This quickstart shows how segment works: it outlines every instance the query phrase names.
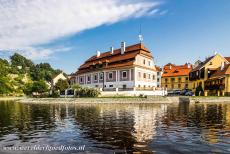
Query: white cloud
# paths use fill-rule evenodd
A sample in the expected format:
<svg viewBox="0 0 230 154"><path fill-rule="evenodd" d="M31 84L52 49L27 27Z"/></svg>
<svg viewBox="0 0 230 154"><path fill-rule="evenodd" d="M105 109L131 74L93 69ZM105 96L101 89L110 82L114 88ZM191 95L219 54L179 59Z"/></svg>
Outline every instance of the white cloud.
<svg viewBox="0 0 230 154"><path fill-rule="evenodd" d="M43 48L39 48L42 44L46 44L59 38L78 33L82 31L96 27L105 24L111 24L129 18L135 18L150 14L154 14L154 10L160 4L154 1L140 0L138 1L132 0L0 0L0 50L19 51L25 55L34 58L38 58L48 57L59 50L57 49Z"/></svg>

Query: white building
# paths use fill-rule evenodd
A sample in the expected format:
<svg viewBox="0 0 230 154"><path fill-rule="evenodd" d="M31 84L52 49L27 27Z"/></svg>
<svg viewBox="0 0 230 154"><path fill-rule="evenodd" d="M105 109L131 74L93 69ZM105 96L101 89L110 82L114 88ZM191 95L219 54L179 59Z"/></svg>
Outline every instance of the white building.
<svg viewBox="0 0 230 154"><path fill-rule="evenodd" d="M101 88L104 90L112 90L116 89L123 90L154 90L157 86L157 73L154 61L153 62L153 57L150 51L141 43L133 45L126 47L124 42L121 43L121 48L115 50L111 47L110 51L102 53L99 51L93 56L87 60L78 69L75 76L70 79L70 83L74 84L75 83L79 84L83 86Z"/></svg>

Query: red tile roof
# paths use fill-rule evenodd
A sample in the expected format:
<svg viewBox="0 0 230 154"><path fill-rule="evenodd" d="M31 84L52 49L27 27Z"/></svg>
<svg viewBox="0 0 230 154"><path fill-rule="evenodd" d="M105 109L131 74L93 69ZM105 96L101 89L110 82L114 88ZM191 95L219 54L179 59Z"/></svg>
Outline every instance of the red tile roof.
<svg viewBox="0 0 230 154"><path fill-rule="evenodd" d="M164 66L164 70L162 76L163 77L168 77L183 76L188 76L190 71L192 70L192 66L191 64L187 64L187 63L183 65L175 65L170 63Z"/></svg>
<svg viewBox="0 0 230 154"><path fill-rule="evenodd" d="M113 51L113 53L112 55L110 51L102 53L101 53L99 57L97 57L97 55L92 56L92 57L85 61L85 63L81 65L76 73L78 74L91 71L91 70L95 70L97 69L96 66L101 64L100 70L101 68L106 69L119 67L130 66L134 65L134 61L136 56L139 54L144 55L150 58L152 58L152 54L151 53L143 44L139 43L140 44L137 44L126 47L124 54L121 54L121 49L117 49Z"/></svg>
<svg viewBox="0 0 230 154"><path fill-rule="evenodd" d="M230 61L230 57L225 57L225 58L229 63Z"/></svg>
<svg viewBox="0 0 230 154"><path fill-rule="evenodd" d="M158 72L163 70L158 66L155 66L155 67Z"/></svg>

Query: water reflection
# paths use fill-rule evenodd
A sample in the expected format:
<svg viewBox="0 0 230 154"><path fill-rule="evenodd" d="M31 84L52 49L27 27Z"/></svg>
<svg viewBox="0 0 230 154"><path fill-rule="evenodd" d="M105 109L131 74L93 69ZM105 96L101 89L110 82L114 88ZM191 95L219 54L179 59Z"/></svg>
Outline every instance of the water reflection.
<svg viewBox="0 0 230 154"><path fill-rule="evenodd" d="M7 146L30 145L38 144L61 145L86 145L87 152L110 153L116 152L121 153L143 152L142 153L197 153L230 153L230 104L225 103L213 104L187 104L185 103L168 105L162 104L90 104L86 105L75 104L56 104L50 105L23 104L12 102L0 102L0 147Z"/></svg>

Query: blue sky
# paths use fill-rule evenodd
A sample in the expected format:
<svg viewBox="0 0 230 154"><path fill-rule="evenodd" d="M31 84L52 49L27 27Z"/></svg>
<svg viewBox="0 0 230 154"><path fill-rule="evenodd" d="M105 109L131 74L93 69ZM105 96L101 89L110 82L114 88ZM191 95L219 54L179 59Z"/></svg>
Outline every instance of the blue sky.
<svg viewBox="0 0 230 154"><path fill-rule="evenodd" d="M79 66L81 64L98 50L102 52L109 50L110 46L119 47L121 41L126 41L128 45L138 43L138 35L141 22L145 46L150 49L158 65L161 66L167 63L183 64L186 62L193 62L198 59L202 60L206 57L211 55L216 51L225 56L230 56L230 0L171 0L157 1L151 0L131 1L127 0L125 3L119 0L110 0L104 5L111 8L98 14L94 12L68 19L69 15L69 7L74 4L70 4L66 5L64 0L60 5L53 6L53 2L45 5L52 5L50 10L55 9L50 14L54 13L54 16L45 16L37 17L42 20L33 20L34 16L25 18L25 14L18 10L20 17L13 20L19 20L23 17L23 23L5 30L0 25L0 30L9 31L8 33L0 33L0 41L4 42L0 46L0 57L6 57L14 52L18 52L32 59L36 62L49 62L53 67L62 69L68 73L75 72ZM26 6L34 13L48 11L43 9L45 1L39 2ZM2 8L9 4L0 1L0 13L4 13L9 16L9 9L1 11ZM92 3L92 8L85 7L89 11L96 10L102 6L95 4L93 1L87 0ZM66 7L67 11L63 10L56 14L55 10L60 7L62 8ZM5 19L4 26L13 23ZM17 34L17 37L8 34L11 32ZM12 0L12 4L17 6L16 1ZM86 6L79 6L79 11ZM59 20L62 16L67 19ZM33 30L24 27L33 27ZM36 4L36 8L30 7ZM36 34L34 31L40 31ZM103 7L103 0L101 4ZM53 17L57 18L55 21ZM26 25L24 23L31 23ZM9 49L6 44L10 46Z"/></svg>

